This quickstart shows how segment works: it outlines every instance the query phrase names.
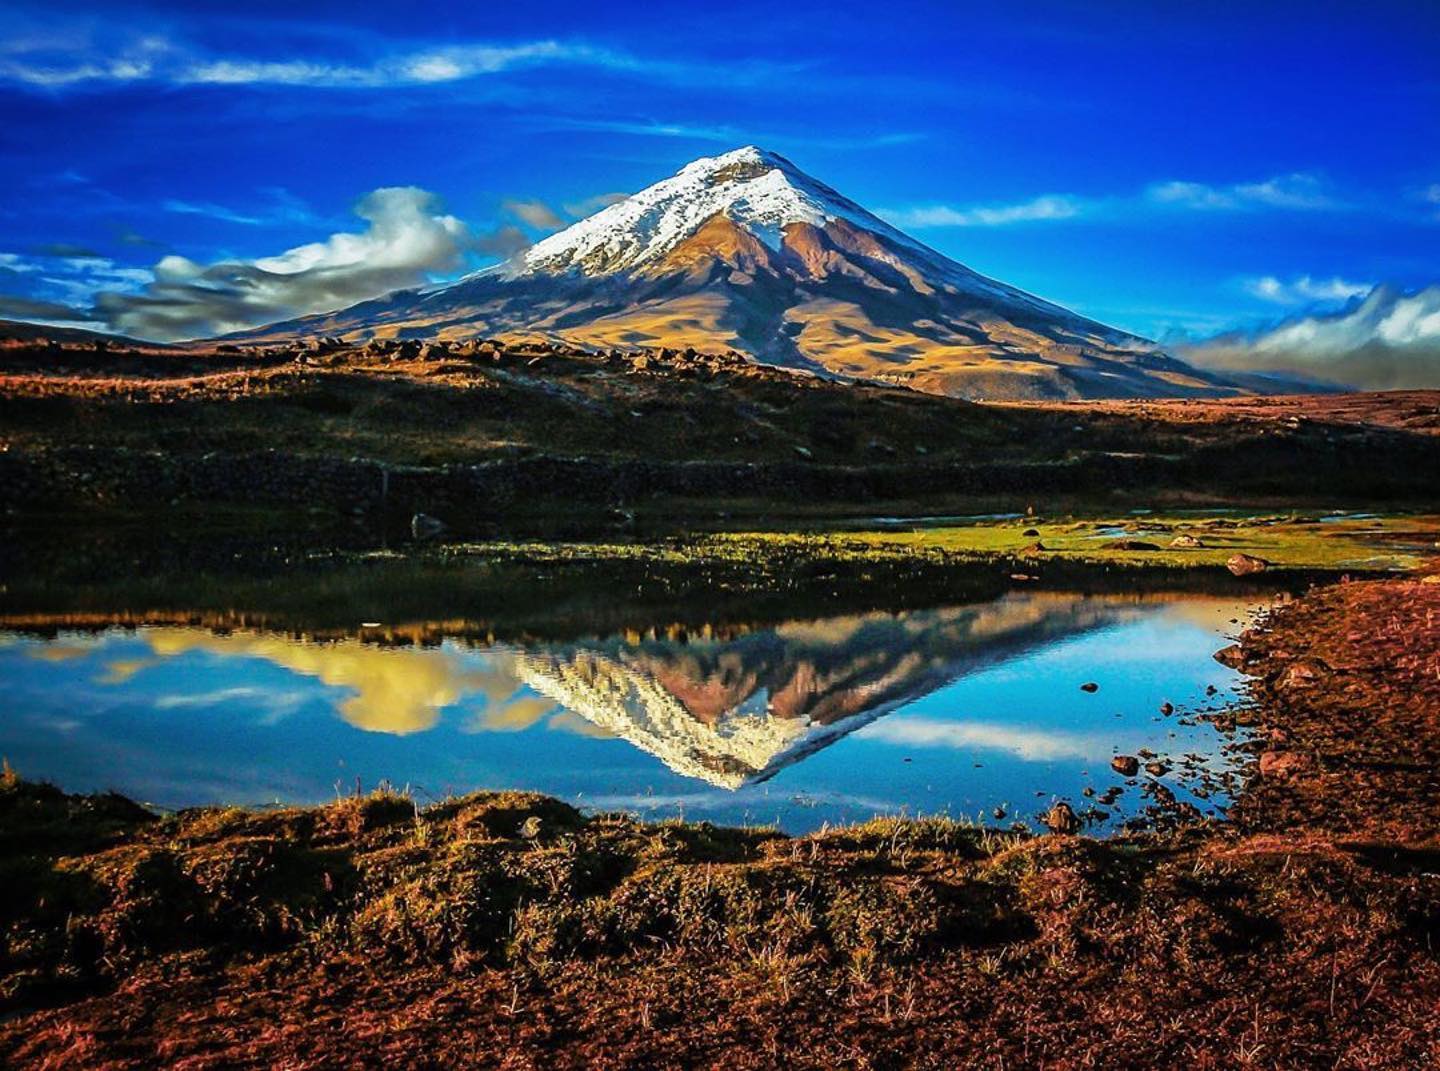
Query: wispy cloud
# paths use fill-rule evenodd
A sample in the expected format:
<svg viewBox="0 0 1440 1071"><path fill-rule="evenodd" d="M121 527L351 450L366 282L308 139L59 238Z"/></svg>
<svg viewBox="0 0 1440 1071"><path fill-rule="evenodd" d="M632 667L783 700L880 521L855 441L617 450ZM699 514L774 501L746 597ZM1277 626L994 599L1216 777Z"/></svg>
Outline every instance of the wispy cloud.
<svg viewBox="0 0 1440 1071"><path fill-rule="evenodd" d="M164 201L162 205L165 211L178 214L194 215L222 221L247 225L258 225L262 220L257 216L246 215L216 204L205 202L192 202L171 198Z"/></svg>
<svg viewBox="0 0 1440 1071"><path fill-rule="evenodd" d="M273 187L266 191L269 203L255 208L239 209L204 201L194 201L181 198L168 198L161 204L164 211L175 214L192 215L245 226L312 226L321 222L305 203L283 188Z"/></svg>
<svg viewBox="0 0 1440 1071"><path fill-rule="evenodd" d="M53 242L36 247L35 252L39 256L63 258L91 258L101 256L98 252L87 246L61 242Z"/></svg>
<svg viewBox="0 0 1440 1071"><path fill-rule="evenodd" d="M920 131L897 131L849 136L831 136L749 128L720 124L705 124L647 119L561 115L529 116L526 123L537 130L582 131L709 142L737 147L743 144L759 144L773 148L806 148L841 152L885 148L922 141L928 136Z"/></svg>
<svg viewBox="0 0 1440 1071"><path fill-rule="evenodd" d="M0 318L8 318L21 320L58 323L94 323L96 318L92 313L61 303L8 295L0 295Z"/></svg>
<svg viewBox="0 0 1440 1071"><path fill-rule="evenodd" d="M39 89L53 90L86 85L97 87L154 82L175 85L264 86L300 86L320 88L375 88L455 82L522 68L563 65L629 71L645 67L639 59L623 53L586 44L547 39L512 43L478 42L414 48L366 62L351 62L322 55L295 55L282 58L212 55L181 41L151 35L108 47L85 41L67 41L57 45L44 41L14 43L0 58L0 80Z"/></svg>
<svg viewBox="0 0 1440 1071"><path fill-rule="evenodd" d="M1315 302L1342 302L1366 295L1374 288L1375 283L1358 283L1345 280L1337 276L1325 280L1306 275L1298 277L1286 282L1272 275L1245 280L1244 285L1247 292L1260 299L1284 305L1297 305Z"/></svg>
<svg viewBox="0 0 1440 1071"><path fill-rule="evenodd" d="M1085 201L1077 197L1066 195L1044 195L1020 203L959 208L943 205L936 205L892 210L880 213L890 222L904 229L919 229L949 227L1004 226L1018 223L1069 219L1081 215L1086 209Z"/></svg>
<svg viewBox="0 0 1440 1071"><path fill-rule="evenodd" d="M89 88L95 90L143 85L246 87L302 87L332 90L370 90L443 85L530 69L568 67L679 85L712 85L721 78L728 88L767 86L802 71L800 65L746 59L716 63L690 58L645 56L584 41L549 38L517 41L407 42L358 42L337 31L330 40L314 36L306 45L278 55L224 54L159 34L127 37L111 28L103 42L84 34L13 39L0 48L0 82L50 92Z"/></svg>
<svg viewBox="0 0 1440 1071"><path fill-rule="evenodd" d="M550 206L539 200L508 200L502 203L502 210L518 218L523 222L537 230L550 231L557 230L566 225L566 219Z"/></svg>
<svg viewBox="0 0 1440 1071"><path fill-rule="evenodd" d="M563 116L544 116L534 120L533 125L540 129L562 131L572 130L635 135L641 136L730 143L744 141L743 136L736 128L722 125L702 125L653 121Z"/></svg>
<svg viewBox="0 0 1440 1071"><path fill-rule="evenodd" d="M39 264L16 253L0 252L0 273L23 274L38 272L42 269Z"/></svg>
<svg viewBox="0 0 1440 1071"><path fill-rule="evenodd" d="M1208 211L1231 211L1264 208L1296 210L1321 210L1341 207L1340 203L1328 192L1322 179L1312 173L1296 172L1256 182L1245 182L1219 186L1199 182L1174 180L1154 184L1146 189L1146 197L1154 203Z"/></svg>
<svg viewBox="0 0 1440 1071"><path fill-rule="evenodd" d="M1138 213L1173 211L1213 212L1338 210L1348 206L1330 192L1322 178L1303 171L1262 180L1221 185L1175 180L1153 183L1136 193L1111 196L1089 196L1071 193L1051 193L1014 203L955 206L942 204L882 210L879 214L897 226L912 229L955 227L989 227L1090 218L1134 218Z"/></svg>
<svg viewBox="0 0 1440 1071"><path fill-rule="evenodd" d="M1440 183L1434 183L1420 191L1419 199L1433 209L1432 219L1440 222Z"/></svg>
<svg viewBox="0 0 1440 1071"><path fill-rule="evenodd" d="M575 202L567 202L563 207L565 213L576 219L585 217L608 206L627 199L629 195L621 192L610 192L597 195Z"/></svg>
<svg viewBox="0 0 1440 1071"><path fill-rule="evenodd" d="M133 290L152 282L153 276L149 270L120 264L110 259L83 251L84 255L57 255L50 253L28 256L8 252L0 253L0 278L7 276L19 283L25 294L8 298L10 315L30 319L85 321L95 319L86 309L100 292ZM24 312L20 309L27 302L34 303L39 311Z"/></svg>

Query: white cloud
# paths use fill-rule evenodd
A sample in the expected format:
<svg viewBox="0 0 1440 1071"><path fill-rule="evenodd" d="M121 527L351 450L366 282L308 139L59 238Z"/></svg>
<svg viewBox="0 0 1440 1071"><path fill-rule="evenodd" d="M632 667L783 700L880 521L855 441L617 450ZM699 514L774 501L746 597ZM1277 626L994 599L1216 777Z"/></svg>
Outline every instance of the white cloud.
<svg viewBox="0 0 1440 1071"><path fill-rule="evenodd" d="M189 44L152 36L118 45L98 45L87 39L18 41L0 51L0 81L38 89L55 90L78 86L99 87L151 82L173 85L208 85L231 86L265 85L371 89L456 82L517 69L551 66L566 66L640 73L653 77L686 78L697 74L692 65L647 61L620 52L586 44L549 39L507 44L475 42L411 49L366 62L353 62L328 56L296 55L277 59L207 54Z"/></svg>
<svg viewBox="0 0 1440 1071"><path fill-rule="evenodd" d="M404 54L365 65L341 64L302 59L271 61L230 58L207 61L183 62L153 73L175 84L253 85L262 84L332 88L379 88L408 84L428 84L458 81L520 67L562 64L605 67L630 67L632 62L604 50L552 41L541 41L512 46L468 45Z"/></svg>
<svg viewBox="0 0 1440 1071"><path fill-rule="evenodd" d="M942 721L919 717L900 716L876 722L857 731L856 736L912 747L934 747L967 751L973 749L1005 751L1027 761L1051 761L1067 758L1097 758L1109 754L1109 743L1066 731L1038 731L1017 729L1007 725L970 721Z"/></svg>
<svg viewBox="0 0 1440 1071"><path fill-rule="evenodd" d="M1275 276L1270 275L1246 280L1243 285L1251 295L1277 304L1294 305L1316 302L1343 302L1369 294L1376 284L1351 282L1337 276L1329 279L1318 279L1307 275L1298 277L1287 283Z"/></svg>
<svg viewBox="0 0 1440 1071"><path fill-rule="evenodd" d="M1270 210L1303 211L1335 210L1345 206L1330 194L1317 176L1302 172L1262 180L1217 186L1197 182L1174 180L1152 184L1135 194L1099 197L1062 193L1047 194L1014 204L966 206L933 205L884 210L879 214L901 229L1003 226L1022 223L1063 221L1083 217L1132 217L1137 213L1177 210L1203 212L1229 212Z"/></svg>
<svg viewBox="0 0 1440 1071"><path fill-rule="evenodd" d="M1440 376L1440 283L1411 294L1406 294L1387 287L1377 287L1365 301L1352 310L1330 316L1307 317L1281 326L1261 336L1255 343L1257 349L1270 352L1302 350L1316 356L1330 358L1341 357L1367 345L1376 344L1399 348L1426 348L1437 363L1436 372Z"/></svg>
<svg viewBox="0 0 1440 1071"><path fill-rule="evenodd" d="M1230 333L1180 351L1184 357L1200 364L1222 368L1299 373L1367 389L1408 389L1440 387L1440 283L1409 292L1386 284L1375 287L1363 300L1335 313L1302 315L1247 335Z"/></svg>
<svg viewBox="0 0 1440 1071"><path fill-rule="evenodd" d="M1173 180L1152 185L1145 191L1146 198L1153 203L1198 210L1229 211L1263 208L1273 208L1293 210L1319 210L1336 208L1340 205L1325 191L1323 182L1313 174L1297 172L1260 181L1218 186L1198 182Z"/></svg>
<svg viewBox="0 0 1440 1071"><path fill-rule="evenodd" d="M1080 198L1068 195L1045 195L1017 204L957 208L941 205L892 210L880 213L890 222L903 229L918 229L950 227L1000 226L1028 222L1070 219L1080 215L1086 207Z"/></svg>
<svg viewBox="0 0 1440 1071"><path fill-rule="evenodd" d="M170 339L226 333L293 316L342 307L396 289L423 284L434 275L459 269L467 253L487 251L487 236L475 236L459 218L443 213L436 195L414 187L380 188L361 199L354 211L370 225L362 233L337 232L324 241L298 246L269 257L201 264L180 256L165 256L154 268L152 282L140 293L101 293L95 298L96 310L116 330L145 337Z"/></svg>

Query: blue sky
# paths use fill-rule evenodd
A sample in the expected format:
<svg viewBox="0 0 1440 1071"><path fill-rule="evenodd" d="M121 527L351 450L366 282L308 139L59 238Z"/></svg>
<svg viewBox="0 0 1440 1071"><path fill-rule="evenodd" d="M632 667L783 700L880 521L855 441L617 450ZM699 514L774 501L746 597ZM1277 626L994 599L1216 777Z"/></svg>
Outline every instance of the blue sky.
<svg viewBox="0 0 1440 1071"><path fill-rule="evenodd" d="M648 186L694 158L752 142L772 149L957 260L1110 323L1154 337L1202 336L1355 305L1380 282L1412 293L1440 282L1440 4L938 4L728 3L721 8L653 3L406 4L286 3L214 4L18 3L0 15L0 315L54 318L67 306L89 311L104 292L141 293L154 277L218 263L277 266L328 255L337 232L384 243L396 262L353 286L398 285L457 273L600 204L598 197ZM420 187L409 195L355 215L356 204L381 187Z"/></svg>

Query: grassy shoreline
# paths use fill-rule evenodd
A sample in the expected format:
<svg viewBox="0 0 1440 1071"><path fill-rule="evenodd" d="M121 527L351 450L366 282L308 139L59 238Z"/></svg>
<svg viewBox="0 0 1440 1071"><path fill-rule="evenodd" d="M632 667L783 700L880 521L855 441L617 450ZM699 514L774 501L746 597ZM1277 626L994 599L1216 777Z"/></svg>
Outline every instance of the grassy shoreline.
<svg viewBox="0 0 1440 1071"><path fill-rule="evenodd" d="M1228 655L1253 678L1252 703L1235 714L1258 730L1249 782L1227 824L1204 822L1105 840L989 831L947 821L890 819L803 836L584 814L541 796L484 793L423 809L390 794L270 812L204 808L158 819L116 797L73 797L10 777L0 788L0 846L12 899L7 911L0 1055L13 1066L71 1063L327 1064L374 1058L511 1066L770 1066L782 1051L806 1066L1009 1065L1420 1067L1440 1055L1440 901L1436 747L1440 747L1440 585L1404 578L1326 586L1276 610Z"/></svg>

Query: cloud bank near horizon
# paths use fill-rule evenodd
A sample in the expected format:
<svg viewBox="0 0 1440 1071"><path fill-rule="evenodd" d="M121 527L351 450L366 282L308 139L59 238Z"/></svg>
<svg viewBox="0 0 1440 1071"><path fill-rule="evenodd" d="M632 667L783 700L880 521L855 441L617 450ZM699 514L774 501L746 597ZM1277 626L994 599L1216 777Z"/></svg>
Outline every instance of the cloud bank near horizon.
<svg viewBox="0 0 1440 1071"><path fill-rule="evenodd" d="M274 256L200 264L179 255L166 255L153 268L153 280L136 292L107 291L95 295L93 318L124 334L164 341L218 335L292 317L339 308L395 290L422 285L438 274L459 270L468 251L507 253L528 240L514 227L488 235L476 235L457 217L444 213L437 195L416 187L389 187L375 190L359 200L354 212L369 225L362 233L339 232L322 241L294 247Z"/></svg>
<svg viewBox="0 0 1440 1071"><path fill-rule="evenodd" d="M1296 374L1363 389L1403 389L1440 388L1440 282L1409 291L1383 283L1336 311L1300 314L1253 333L1229 332L1199 343L1177 347L1180 357L1207 368Z"/></svg>
<svg viewBox="0 0 1440 1071"><path fill-rule="evenodd" d="M0 252L0 283L22 277L41 280L45 293L0 294L0 317L110 330L123 335L161 342L218 336L300 316L331 311L407 289L445 281L461 269L489 259L503 262L526 250L534 240L626 196L610 192L558 208L537 199L509 198L500 203L501 222L484 232L445 212L438 196L417 186L379 188L359 199L353 212L369 225L363 232L335 232L327 239L289 248L275 255L247 259L223 258L205 264L171 253L150 268L125 267L89 251L56 246L36 250L33 257ZM164 211L210 216L248 225L261 219L218 205L165 201ZM318 222L318 218L292 198L278 197L275 212L297 221Z"/></svg>

